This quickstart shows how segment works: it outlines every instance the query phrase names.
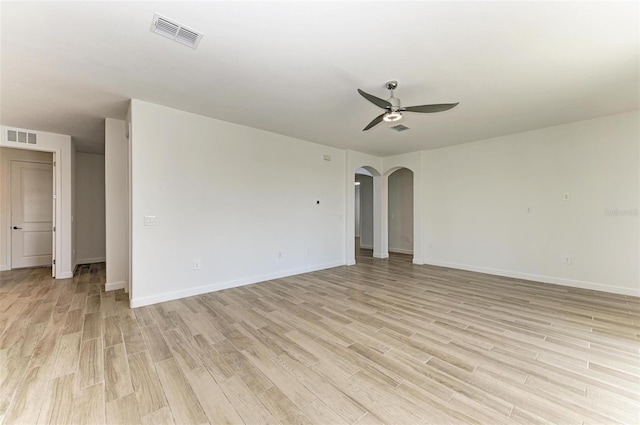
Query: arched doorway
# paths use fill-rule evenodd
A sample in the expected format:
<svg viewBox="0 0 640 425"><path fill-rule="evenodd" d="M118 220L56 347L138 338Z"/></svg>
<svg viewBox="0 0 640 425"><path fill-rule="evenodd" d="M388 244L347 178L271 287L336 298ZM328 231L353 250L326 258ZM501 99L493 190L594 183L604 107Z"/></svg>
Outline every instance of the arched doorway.
<svg viewBox="0 0 640 425"><path fill-rule="evenodd" d="M373 175L366 168L358 168L355 173L354 190L355 188L355 219L355 257L373 257L374 231L374 222L373 218L374 212L373 193Z"/></svg>
<svg viewBox="0 0 640 425"><path fill-rule="evenodd" d="M355 169L353 175L354 205L353 228L354 230L352 242L354 248L353 259L354 263L357 257L367 257L371 258L376 256L376 248L380 251L381 241L381 216L380 211L381 199L380 195L381 191L382 177L380 173L374 168L370 166L363 166Z"/></svg>
<svg viewBox="0 0 640 425"><path fill-rule="evenodd" d="M398 255L413 256L414 251L414 173L408 168L400 167L393 170L388 174L387 185L387 234L388 250L390 254Z"/></svg>

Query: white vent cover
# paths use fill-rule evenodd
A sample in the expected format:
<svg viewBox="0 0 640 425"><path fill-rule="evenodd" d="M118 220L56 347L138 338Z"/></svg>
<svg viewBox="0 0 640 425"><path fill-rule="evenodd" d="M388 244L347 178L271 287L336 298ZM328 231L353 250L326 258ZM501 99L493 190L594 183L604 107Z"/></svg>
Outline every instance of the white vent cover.
<svg viewBox="0 0 640 425"><path fill-rule="evenodd" d="M151 31L155 33L171 39L177 42L195 49L203 37L203 34L192 29L187 28L180 24L156 13L153 18L151 27Z"/></svg>
<svg viewBox="0 0 640 425"><path fill-rule="evenodd" d="M410 128L406 126L401 124L400 124L390 127L392 130L399 132L401 132L409 129Z"/></svg>
<svg viewBox="0 0 640 425"><path fill-rule="evenodd" d="M37 133L29 130L13 129L7 129L5 135L5 139L7 142L37 145Z"/></svg>

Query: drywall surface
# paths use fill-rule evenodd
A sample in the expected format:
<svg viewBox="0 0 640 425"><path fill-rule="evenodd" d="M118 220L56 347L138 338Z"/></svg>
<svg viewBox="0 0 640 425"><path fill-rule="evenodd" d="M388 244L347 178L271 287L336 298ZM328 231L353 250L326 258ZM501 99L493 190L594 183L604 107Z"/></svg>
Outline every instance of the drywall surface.
<svg viewBox="0 0 640 425"><path fill-rule="evenodd" d="M45 163L53 163L53 155L49 152L42 152L20 149L0 147L0 270L11 270L11 168L11 161L15 160Z"/></svg>
<svg viewBox="0 0 640 425"><path fill-rule="evenodd" d="M129 199L128 178L129 168L128 161L129 152L128 141L125 134L126 125L125 121L107 118L105 122L105 161L104 165L105 179L104 191L105 195L105 223L106 233L105 244L106 266L106 281L105 290L127 289L129 276L129 220L128 205Z"/></svg>
<svg viewBox="0 0 640 425"><path fill-rule="evenodd" d="M131 106L132 128L131 136L132 264L132 307L344 264L345 246L346 152L340 150L148 103L134 99Z"/></svg>
<svg viewBox="0 0 640 425"><path fill-rule="evenodd" d="M446 148L423 152L423 209L424 213L425 263L626 294L640 295L639 182L640 115L637 111L542 129Z"/></svg>
<svg viewBox="0 0 640 425"><path fill-rule="evenodd" d="M406 168L401 168L388 175L388 235L389 251L406 254L413 254L413 232L414 222L413 218L414 212L413 172Z"/></svg>
<svg viewBox="0 0 640 425"><path fill-rule="evenodd" d="M75 216L76 232L76 261L79 265L105 261L105 155L76 152L76 212Z"/></svg>
<svg viewBox="0 0 640 425"><path fill-rule="evenodd" d="M56 200L56 278L60 279L72 277L75 264L74 257L75 241L73 237L73 211L74 201L73 180L75 165L73 158L75 154L75 147L70 136L34 130L37 134L37 145L20 144L6 141L4 137L0 137L0 146L35 151L54 152L56 164L55 170ZM1 126L0 130L4 136L7 128L14 128Z"/></svg>

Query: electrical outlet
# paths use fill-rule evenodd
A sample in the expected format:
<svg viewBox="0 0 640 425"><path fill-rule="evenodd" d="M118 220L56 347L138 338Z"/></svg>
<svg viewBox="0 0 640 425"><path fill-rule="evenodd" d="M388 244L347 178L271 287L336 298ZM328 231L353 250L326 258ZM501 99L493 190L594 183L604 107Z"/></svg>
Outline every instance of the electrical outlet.
<svg viewBox="0 0 640 425"><path fill-rule="evenodd" d="M571 256L564 256L563 259L563 263L569 265L572 263L572 259Z"/></svg>
<svg viewBox="0 0 640 425"><path fill-rule="evenodd" d="M278 253L278 258L282 258L283 256L282 252L280 250Z"/></svg>
<svg viewBox="0 0 640 425"><path fill-rule="evenodd" d="M193 270L200 270L201 266L200 261L198 260L194 260L193 263Z"/></svg>
<svg viewBox="0 0 640 425"><path fill-rule="evenodd" d="M531 207L527 207L525 211L527 215L528 214L533 214L533 208Z"/></svg>

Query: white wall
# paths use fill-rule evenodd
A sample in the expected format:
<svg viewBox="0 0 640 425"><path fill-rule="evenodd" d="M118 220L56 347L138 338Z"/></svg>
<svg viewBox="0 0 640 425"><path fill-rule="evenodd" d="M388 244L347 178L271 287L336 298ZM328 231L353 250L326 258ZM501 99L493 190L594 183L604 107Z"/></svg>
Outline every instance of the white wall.
<svg viewBox="0 0 640 425"><path fill-rule="evenodd" d="M128 141L126 137L126 122L107 118L105 122L104 192L105 196L105 217L106 237L105 241L106 263L106 281L105 290L128 289L129 269L129 195L128 183L129 163Z"/></svg>
<svg viewBox="0 0 640 425"><path fill-rule="evenodd" d="M640 295L640 231L638 214L640 187L640 115L637 111L423 152L424 176L423 182L425 237L427 249L424 259L425 263L633 295ZM624 211L616 215L606 215L606 209ZM571 256L571 265L562 263L564 256ZM562 200L565 194L569 195L569 201Z"/></svg>
<svg viewBox="0 0 640 425"><path fill-rule="evenodd" d="M345 151L139 101L134 99L131 106L132 276L132 306L138 306L215 290L345 264ZM144 226L143 216L156 216L156 226ZM200 263L200 270L193 270L194 259ZM332 161L323 161L323 155L331 155ZM353 182L348 191L353 195Z"/></svg>
<svg viewBox="0 0 640 425"><path fill-rule="evenodd" d="M56 190L57 194L56 211L56 278L72 278L75 265L73 252L75 248L73 229L73 212L75 194L73 190L75 163L73 159L75 154L75 149L70 136L45 132L35 131L38 136L38 145L19 144L6 141L5 134L8 127L1 126L0 146L5 147L29 150L51 152L55 153L56 169Z"/></svg>
<svg viewBox="0 0 640 425"><path fill-rule="evenodd" d="M146 304L343 263L340 254L348 264L356 220L344 220L340 208L351 218L355 213L353 171L366 164L388 175L399 166L414 170L414 241L414 261L588 288L640 295L638 261L640 232L637 213L639 193L638 112L622 114L440 149L381 159L350 151L346 152L138 101L133 102L132 252L133 306ZM157 226L143 227L143 215L156 215ZM323 193L330 201L315 208L315 193ZM199 260L202 269L192 271L192 260ZM560 260L570 254L573 264L566 265ZM322 154L331 154L333 162L322 161ZM625 212L604 216L605 209ZM126 156L126 140L120 135L123 151ZM117 132L123 134L125 122L120 122ZM346 243L340 244L334 239L342 235ZM561 200L566 192L571 200ZM126 185L120 196L126 198Z"/></svg>
<svg viewBox="0 0 640 425"><path fill-rule="evenodd" d="M414 212L413 189L413 172L406 168L400 168L389 175L388 180L388 221L389 251L406 254L413 254L413 218Z"/></svg>
<svg viewBox="0 0 640 425"><path fill-rule="evenodd" d="M76 212L75 216L76 232L76 261L79 265L105 261L105 156L101 155L77 152L76 157Z"/></svg>
<svg viewBox="0 0 640 425"><path fill-rule="evenodd" d="M355 179L356 181L360 182L359 189L359 193L360 197L359 201L360 223L360 248L373 249L374 237L373 239L374 227L374 219L373 215L374 211L373 200L373 177L359 174L356 174Z"/></svg>
<svg viewBox="0 0 640 425"><path fill-rule="evenodd" d="M11 148L0 147L0 270L11 270L11 177L11 161L15 160L47 163L51 164L53 161L53 155L49 152L42 152Z"/></svg>

